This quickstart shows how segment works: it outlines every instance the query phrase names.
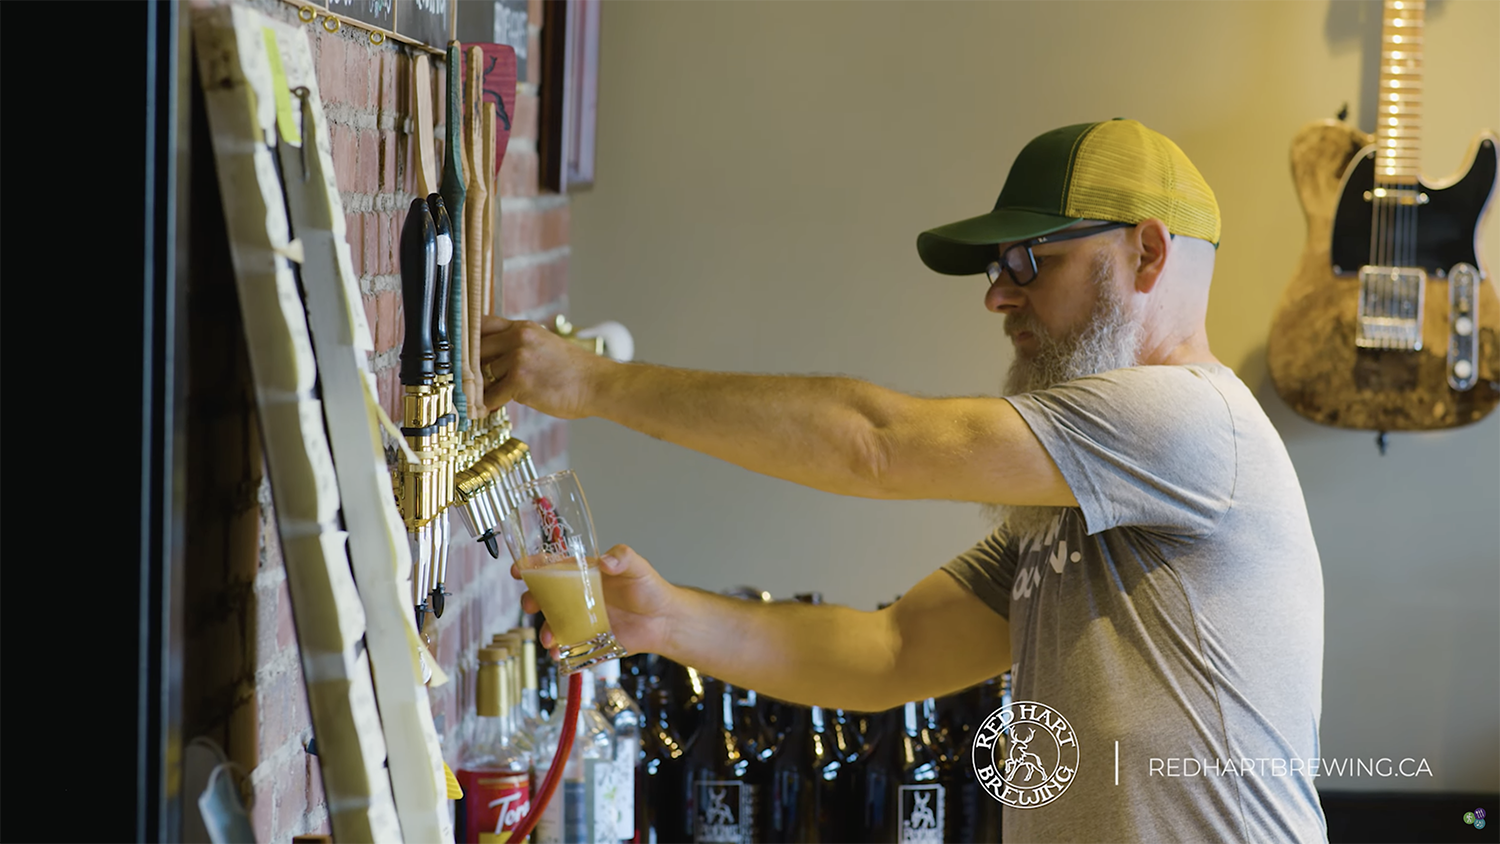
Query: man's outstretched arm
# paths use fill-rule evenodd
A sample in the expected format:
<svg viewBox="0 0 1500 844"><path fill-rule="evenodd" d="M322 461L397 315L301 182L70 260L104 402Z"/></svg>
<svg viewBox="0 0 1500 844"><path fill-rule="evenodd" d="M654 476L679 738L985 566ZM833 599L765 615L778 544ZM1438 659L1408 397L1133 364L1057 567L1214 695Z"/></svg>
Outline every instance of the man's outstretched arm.
<svg viewBox="0 0 1500 844"><path fill-rule="evenodd" d="M484 400L492 408L513 400L560 418L601 417L665 441L694 449L754 471L834 493L874 498L954 500L1027 505L1076 506L1076 500L1055 464L1011 404L994 398L917 398L851 378L759 375L694 371L642 364L621 364L589 354L535 324L485 317L482 358L496 380L487 387Z"/></svg>
<svg viewBox="0 0 1500 844"><path fill-rule="evenodd" d="M668 584L641 556L626 546L614 546L601 561L606 606L615 636L631 652L654 652L741 687L795 703L877 712L905 702L955 691L1010 669L1009 623L943 571L933 572L886 609L872 613L835 605L753 602ZM539 609L528 592L522 606L530 613ZM542 644L551 647L550 631L543 628Z"/></svg>

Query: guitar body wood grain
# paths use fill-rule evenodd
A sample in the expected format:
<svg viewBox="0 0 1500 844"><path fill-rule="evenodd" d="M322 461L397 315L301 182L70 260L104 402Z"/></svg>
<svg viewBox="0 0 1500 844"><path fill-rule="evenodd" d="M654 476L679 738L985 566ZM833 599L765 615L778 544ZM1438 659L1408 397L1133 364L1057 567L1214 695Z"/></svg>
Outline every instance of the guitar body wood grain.
<svg viewBox="0 0 1500 844"><path fill-rule="evenodd" d="M1355 343L1360 284L1357 265L1335 275L1331 254L1334 219L1346 171L1374 138L1340 121L1328 120L1307 125L1294 137L1290 151L1293 176L1307 221L1307 239L1296 273L1285 290L1274 317L1267 350L1270 373L1278 394L1302 416L1328 426L1381 431L1431 430L1471 424L1487 416L1500 400L1500 301L1488 276L1478 287L1478 381L1470 391L1454 391L1447 384L1447 350L1451 331L1447 280L1428 275L1423 323L1424 349L1412 352L1359 349ZM1461 182L1483 147L1494 157L1493 136L1482 134L1475 139L1459 176L1433 186L1422 183L1422 189L1432 193ZM1476 225L1484 203L1474 213Z"/></svg>

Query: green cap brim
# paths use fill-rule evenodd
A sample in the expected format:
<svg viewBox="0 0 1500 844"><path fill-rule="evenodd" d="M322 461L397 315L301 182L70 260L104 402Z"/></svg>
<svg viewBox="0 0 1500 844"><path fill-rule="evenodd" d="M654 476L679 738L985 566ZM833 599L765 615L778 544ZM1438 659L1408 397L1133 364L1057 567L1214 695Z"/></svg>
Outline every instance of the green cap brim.
<svg viewBox="0 0 1500 844"><path fill-rule="evenodd" d="M989 264L997 258L996 245L1028 239L1060 230L1082 219L1015 209L1003 209L925 231L918 236L917 249L924 264L936 272L951 275L970 275L984 273Z"/></svg>

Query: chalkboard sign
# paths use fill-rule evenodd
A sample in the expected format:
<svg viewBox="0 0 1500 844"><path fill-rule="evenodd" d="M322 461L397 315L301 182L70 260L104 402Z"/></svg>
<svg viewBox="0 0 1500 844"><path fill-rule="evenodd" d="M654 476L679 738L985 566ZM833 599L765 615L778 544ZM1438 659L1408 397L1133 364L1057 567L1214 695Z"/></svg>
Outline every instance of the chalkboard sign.
<svg viewBox="0 0 1500 844"><path fill-rule="evenodd" d="M508 45L513 48L516 56L517 82L526 82L529 34L528 21L529 0L494 0L494 21L492 41L499 44Z"/></svg>
<svg viewBox="0 0 1500 844"><path fill-rule="evenodd" d="M326 8L330 11L387 31L394 31L395 0L327 0Z"/></svg>
<svg viewBox="0 0 1500 844"><path fill-rule="evenodd" d="M506 45L513 48L515 55L516 81L525 83L529 37L527 0L462 0L454 5L457 12L457 39L463 44L485 44Z"/></svg>
<svg viewBox="0 0 1500 844"><path fill-rule="evenodd" d="M452 0L395 0L395 33L439 49L445 48L450 37L450 17L453 13Z"/></svg>

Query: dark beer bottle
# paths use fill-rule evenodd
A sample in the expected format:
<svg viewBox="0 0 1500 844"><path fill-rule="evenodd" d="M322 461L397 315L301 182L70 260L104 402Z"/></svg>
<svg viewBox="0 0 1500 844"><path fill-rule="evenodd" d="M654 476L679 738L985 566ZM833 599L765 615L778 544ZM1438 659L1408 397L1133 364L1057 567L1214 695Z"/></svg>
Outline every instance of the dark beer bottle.
<svg viewBox="0 0 1500 844"><path fill-rule="evenodd" d="M956 791L958 754L955 743L938 721L939 708L937 698L929 697L921 702L921 730L923 739L936 755L939 767L939 780L943 787L944 799L944 810L939 819L942 826L939 832L942 841L951 841L948 835L956 809L952 804L955 799Z"/></svg>
<svg viewBox="0 0 1500 844"><path fill-rule="evenodd" d="M957 752L951 736L938 720L938 705L936 697L928 697L921 702L922 729L927 733L928 742L938 754L940 766L945 770L951 767L957 756Z"/></svg>
<svg viewBox="0 0 1500 844"><path fill-rule="evenodd" d="M951 765L956 764L963 749L960 744L965 726L971 722L972 717L973 700L969 689L936 698L936 708L937 736L945 754L945 762Z"/></svg>
<svg viewBox="0 0 1500 844"><path fill-rule="evenodd" d="M866 839L865 802L865 790L866 770L875 744L860 728L861 713L840 709L825 710L825 716L831 716L830 729L834 746L843 759L840 776L845 778L848 799L838 810L837 828L851 832L844 839L851 841L862 841Z"/></svg>
<svg viewBox="0 0 1500 844"><path fill-rule="evenodd" d="M642 735L643 760L636 770L637 786L636 798L637 828L641 844L674 844L691 839L692 827L684 799L684 773L688 746L672 723L674 712L669 690L658 687L647 692L647 726Z"/></svg>
<svg viewBox="0 0 1500 844"><path fill-rule="evenodd" d="M888 742L886 738L892 731L888 728L900 709L894 709L876 713L863 713L859 719L865 757L858 767L857 802L856 810L847 820L849 828L862 831L861 840L867 842L885 842L885 838L877 837L884 828L891 781L891 767L887 758L895 754L887 752Z"/></svg>
<svg viewBox="0 0 1500 844"><path fill-rule="evenodd" d="M994 677L963 693L969 701L957 741L958 757L953 767L954 779L946 840L960 844L980 844L984 842L1000 842L1001 835L1002 804L981 786L975 769L974 750L974 737L980 725L1002 706L1002 677ZM994 758L1003 761L1005 757L1004 740L1002 736L994 749Z"/></svg>
<svg viewBox="0 0 1500 844"><path fill-rule="evenodd" d="M807 707L784 703L780 708L782 725L776 753L771 761L769 813L767 820L767 841L776 844L818 841L808 836L801 828L806 824L809 790L813 780L807 749L809 744Z"/></svg>
<svg viewBox="0 0 1500 844"><path fill-rule="evenodd" d="M761 762L768 764L776 753L777 743L775 734L765 721L766 702L754 690L740 689L736 699L737 730L750 753Z"/></svg>
<svg viewBox="0 0 1500 844"><path fill-rule="evenodd" d="M684 795L692 822L692 840L698 844L747 844L764 841L763 795L769 780L769 766L759 759L738 731L739 724L736 687L716 679L703 677L706 705L687 755Z"/></svg>
<svg viewBox="0 0 1500 844"><path fill-rule="evenodd" d="M816 706L806 707L786 705L787 731L773 763L773 800L769 842L832 844L859 840L862 827L848 822L849 810L858 805L858 786L853 765L859 758L859 748L849 739L840 745L833 712Z"/></svg>
<svg viewBox="0 0 1500 844"><path fill-rule="evenodd" d="M865 803L870 841L892 844L896 842L926 842L941 844L945 830L947 794L939 753L932 745L920 712L921 704L913 701L883 715L887 728L867 765L865 781Z"/></svg>
<svg viewBox="0 0 1500 844"><path fill-rule="evenodd" d="M658 664L658 684L669 690L674 710L672 720L680 735L690 738L696 734L704 707L704 695L703 678L695 669L664 658Z"/></svg>

